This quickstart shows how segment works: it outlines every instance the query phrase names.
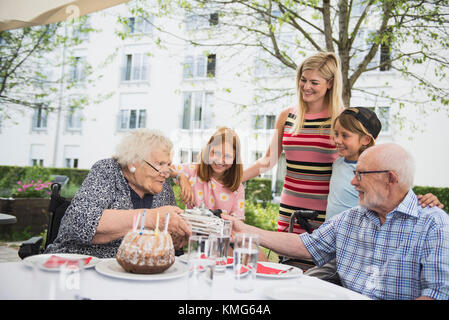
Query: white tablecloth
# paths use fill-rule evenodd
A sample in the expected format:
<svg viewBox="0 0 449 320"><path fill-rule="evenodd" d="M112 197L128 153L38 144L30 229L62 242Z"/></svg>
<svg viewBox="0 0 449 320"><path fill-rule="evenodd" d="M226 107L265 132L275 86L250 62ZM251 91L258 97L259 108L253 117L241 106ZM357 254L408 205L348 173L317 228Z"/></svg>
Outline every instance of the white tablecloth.
<svg viewBox="0 0 449 320"><path fill-rule="evenodd" d="M186 300L188 300L187 287L187 275L176 279L151 281L141 281L118 279L98 273L93 267L85 271L82 277L83 295L88 298L93 299L111 300L118 299ZM232 268L228 268L225 273L215 273L213 292L209 299L216 300L265 300L270 298L266 293L269 288L282 287L303 286L309 292L313 292L316 299L316 292L323 292L323 298L327 298L330 291L337 299L348 300L357 300L368 299L367 297L339 286L312 277L304 276L288 279L270 279L257 277L255 288L251 293L238 293L233 288L233 279ZM45 281L49 281L58 276L57 272L47 272L36 275L31 268L25 265L21 261L0 263L0 300L31 299L42 299L42 296L36 297L36 285ZM311 298L305 295L304 299Z"/></svg>

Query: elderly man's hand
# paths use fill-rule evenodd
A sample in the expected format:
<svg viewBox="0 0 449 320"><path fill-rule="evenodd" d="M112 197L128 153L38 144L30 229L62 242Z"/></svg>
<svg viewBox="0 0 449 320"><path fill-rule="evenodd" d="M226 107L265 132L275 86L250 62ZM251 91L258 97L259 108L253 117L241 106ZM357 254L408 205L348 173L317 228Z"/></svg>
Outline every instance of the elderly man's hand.
<svg viewBox="0 0 449 320"><path fill-rule="evenodd" d="M235 234L240 233L247 232L249 226L246 224L240 219L234 216L227 214L221 214L221 219L222 217L225 221L226 220L232 221L232 225L231 242L233 242Z"/></svg>
<svg viewBox="0 0 449 320"><path fill-rule="evenodd" d="M165 207L158 208L162 213L162 218L159 225L161 230L165 224L165 214L168 212L170 216L168 230L172 238L174 246L177 249L181 248L187 243L189 238L192 234L191 228L189 223L184 220L179 214L184 211L178 207L174 206L163 206Z"/></svg>

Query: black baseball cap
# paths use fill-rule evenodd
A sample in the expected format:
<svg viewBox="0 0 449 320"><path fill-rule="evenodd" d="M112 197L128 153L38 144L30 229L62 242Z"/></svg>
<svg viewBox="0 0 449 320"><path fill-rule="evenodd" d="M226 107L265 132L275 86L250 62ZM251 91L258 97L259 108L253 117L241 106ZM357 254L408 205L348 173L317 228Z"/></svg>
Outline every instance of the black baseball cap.
<svg viewBox="0 0 449 320"><path fill-rule="evenodd" d="M382 125L375 112L365 107L351 107L345 109L341 114L349 114L353 116L357 119L374 139L377 138L381 130Z"/></svg>

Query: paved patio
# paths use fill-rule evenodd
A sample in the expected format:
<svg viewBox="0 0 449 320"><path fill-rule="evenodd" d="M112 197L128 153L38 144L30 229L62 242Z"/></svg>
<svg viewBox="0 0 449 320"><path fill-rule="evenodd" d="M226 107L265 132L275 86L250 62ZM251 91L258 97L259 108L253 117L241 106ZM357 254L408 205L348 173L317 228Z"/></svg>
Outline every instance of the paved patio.
<svg viewBox="0 0 449 320"><path fill-rule="evenodd" d="M21 243L22 242L3 242L1 243L0 244L0 263L3 262L19 261L21 260L19 256L18 255L18 250Z"/></svg>

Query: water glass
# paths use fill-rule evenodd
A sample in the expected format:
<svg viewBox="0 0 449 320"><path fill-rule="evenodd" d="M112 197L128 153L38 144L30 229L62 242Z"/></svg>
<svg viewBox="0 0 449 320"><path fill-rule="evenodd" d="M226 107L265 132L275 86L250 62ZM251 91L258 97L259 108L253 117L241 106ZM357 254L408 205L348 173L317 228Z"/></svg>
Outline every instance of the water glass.
<svg viewBox="0 0 449 320"><path fill-rule="evenodd" d="M34 280L33 287L33 299L54 300L66 300L81 299L83 295L82 291L83 283L84 263L84 259L78 259L76 260L71 260L56 267L50 269L45 267L40 263L36 263L33 267Z"/></svg>
<svg viewBox="0 0 449 320"><path fill-rule="evenodd" d="M214 273L215 269L217 254L217 240L215 237L199 236L192 236L189 238L188 251L188 275L187 284L188 294L190 299L206 299L211 297L213 286Z"/></svg>
<svg viewBox="0 0 449 320"><path fill-rule="evenodd" d="M237 233L234 238L234 260L233 264L234 278L234 289L239 292L251 292L254 288L257 269L257 265L259 250L259 236L255 234Z"/></svg>
<svg viewBox="0 0 449 320"><path fill-rule="evenodd" d="M224 272L226 269L231 234L232 230L232 221L226 220L222 220L223 224L221 229L219 233L211 235L217 238L217 244L218 250L216 264L216 272Z"/></svg>

